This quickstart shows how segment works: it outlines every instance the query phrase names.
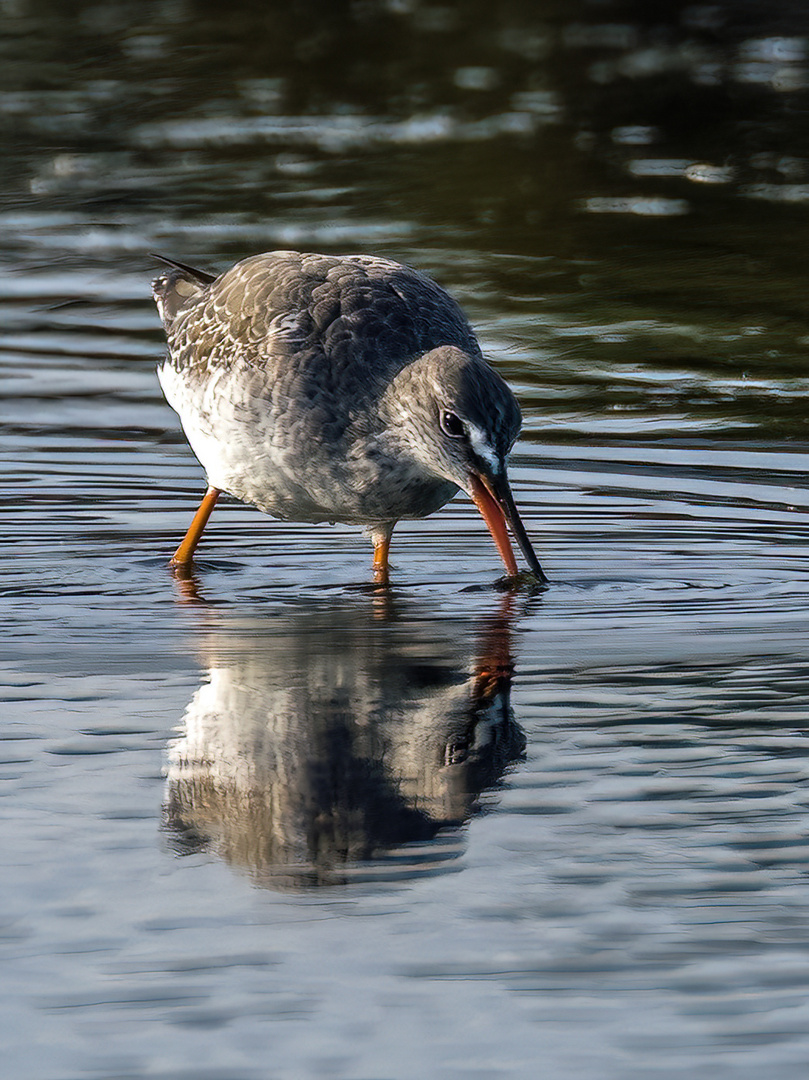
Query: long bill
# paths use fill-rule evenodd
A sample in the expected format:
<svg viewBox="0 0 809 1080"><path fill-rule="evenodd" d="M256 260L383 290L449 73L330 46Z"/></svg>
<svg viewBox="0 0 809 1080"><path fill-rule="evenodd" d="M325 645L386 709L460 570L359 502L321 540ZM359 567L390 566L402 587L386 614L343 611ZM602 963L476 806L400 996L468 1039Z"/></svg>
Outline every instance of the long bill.
<svg viewBox="0 0 809 1080"><path fill-rule="evenodd" d="M548 580L541 567L524 527L515 504L506 475L495 476L472 473L470 477L470 493L492 536L502 559L509 577L515 577L518 573L518 568L506 526L508 525L530 569L542 585Z"/></svg>

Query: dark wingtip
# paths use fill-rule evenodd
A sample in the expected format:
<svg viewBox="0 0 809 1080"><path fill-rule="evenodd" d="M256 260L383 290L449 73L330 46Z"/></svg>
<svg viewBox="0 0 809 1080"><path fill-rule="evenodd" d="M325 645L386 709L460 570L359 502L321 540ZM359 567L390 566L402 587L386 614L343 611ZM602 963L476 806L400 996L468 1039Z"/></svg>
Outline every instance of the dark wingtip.
<svg viewBox="0 0 809 1080"><path fill-rule="evenodd" d="M200 297L211 283L216 280L215 276L160 255L153 256L170 268L152 281L152 293L164 326L168 330L178 312L191 301Z"/></svg>
<svg viewBox="0 0 809 1080"><path fill-rule="evenodd" d="M148 256L157 260L174 269L183 273L202 285L207 285L216 280L216 276L204 271L200 270L189 265L162 255L151 252Z"/></svg>

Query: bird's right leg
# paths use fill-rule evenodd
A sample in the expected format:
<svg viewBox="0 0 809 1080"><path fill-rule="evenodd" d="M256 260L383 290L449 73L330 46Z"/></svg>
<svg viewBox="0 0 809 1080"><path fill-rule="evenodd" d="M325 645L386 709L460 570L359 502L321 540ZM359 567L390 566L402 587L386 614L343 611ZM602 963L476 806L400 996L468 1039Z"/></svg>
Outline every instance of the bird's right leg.
<svg viewBox="0 0 809 1080"><path fill-rule="evenodd" d="M391 537L393 529L393 523L386 523L373 527L370 531L371 539L374 545L373 573L375 582L382 585L389 585L389 564L388 560Z"/></svg>
<svg viewBox="0 0 809 1080"><path fill-rule="evenodd" d="M193 554L218 498L221 493L219 489L209 486L182 542L175 552L170 562L170 566L181 569L189 567L192 562Z"/></svg>

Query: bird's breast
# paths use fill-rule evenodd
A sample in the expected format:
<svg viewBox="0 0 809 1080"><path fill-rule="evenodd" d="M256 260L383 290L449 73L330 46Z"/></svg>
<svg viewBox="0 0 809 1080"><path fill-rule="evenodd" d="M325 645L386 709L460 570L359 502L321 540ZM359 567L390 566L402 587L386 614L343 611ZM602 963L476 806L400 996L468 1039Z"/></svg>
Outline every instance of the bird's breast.
<svg viewBox="0 0 809 1080"><path fill-rule="evenodd" d="M322 395L307 395L284 379L283 370L270 380L266 373L241 366L209 364L204 372L198 367L178 367L169 360L158 373L168 402L179 415L190 446L206 472L209 484L274 516L295 521L336 521L365 524L426 516L445 504L458 490L455 484L430 474L398 446L388 445L384 431L375 430L374 412L367 402L357 411L357 395L348 398L344 409L340 409ZM355 412L362 413L363 425L356 424Z"/></svg>

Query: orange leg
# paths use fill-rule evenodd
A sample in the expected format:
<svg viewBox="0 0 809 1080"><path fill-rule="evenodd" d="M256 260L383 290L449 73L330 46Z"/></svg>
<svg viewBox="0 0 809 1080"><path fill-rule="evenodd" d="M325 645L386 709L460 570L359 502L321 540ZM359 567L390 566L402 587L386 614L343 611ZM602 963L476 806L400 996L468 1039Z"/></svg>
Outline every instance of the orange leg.
<svg viewBox="0 0 809 1080"><path fill-rule="evenodd" d="M179 568L188 567L192 562L193 554L221 491L213 487L209 487L182 542L175 552L170 562L170 566Z"/></svg>
<svg viewBox="0 0 809 1080"><path fill-rule="evenodd" d="M388 560L392 529L376 529L372 534L372 540L374 544L374 552L373 569L374 579L377 584L389 585L389 564Z"/></svg>

